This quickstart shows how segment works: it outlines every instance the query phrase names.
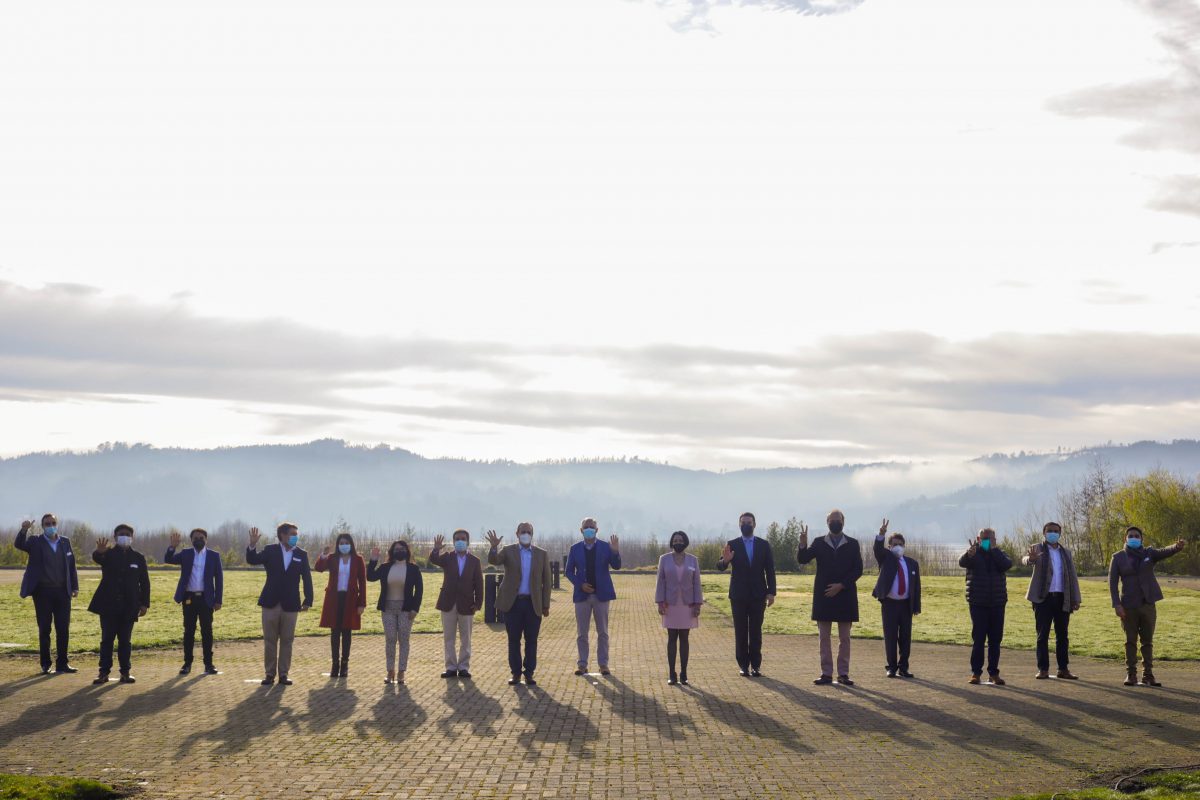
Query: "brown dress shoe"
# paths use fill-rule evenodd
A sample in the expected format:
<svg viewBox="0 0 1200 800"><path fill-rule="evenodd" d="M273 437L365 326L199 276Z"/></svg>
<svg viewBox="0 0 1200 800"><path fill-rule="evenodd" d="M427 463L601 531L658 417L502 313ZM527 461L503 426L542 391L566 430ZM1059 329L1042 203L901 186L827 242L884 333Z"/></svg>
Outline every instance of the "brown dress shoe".
<svg viewBox="0 0 1200 800"><path fill-rule="evenodd" d="M1035 679L1042 680L1049 678L1049 674L1048 670L1040 670L1035 674Z"/></svg>
<svg viewBox="0 0 1200 800"><path fill-rule="evenodd" d="M1058 670L1056 677L1059 679L1074 680L1078 680L1078 676L1077 676L1072 673L1067 669Z"/></svg>
<svg viewBox="0 0 1200 800"><path fill-rule="evenodd" d="M1141 684L1145 686L1158 687L1162 685L1161 683L1157 681L1152 673L1147 672L1142 675Z"/></svg>
<svg viewBox="0 0 1200 800"><path fill-rule="evenodd" d="M977 685L981 683L981 679L979 675L973 675L969 678L968 683L972 685Z"/></svg>
<svg viewBox="0 0 1200 800"><path fill-rule="evenodd" d="M1006 685L1005 680L1000 677L998 673L994 675L990 676L988 683L998 686L1002 686Z"/></svg>
<svg viewBox="0 0 1200 800"><path fill-rule="evenodd" d="M1127 677L1123 683L1126 686L1136 686L1138 682L1137 675L1135 671L1131 671L1127 673Z"/></svg>

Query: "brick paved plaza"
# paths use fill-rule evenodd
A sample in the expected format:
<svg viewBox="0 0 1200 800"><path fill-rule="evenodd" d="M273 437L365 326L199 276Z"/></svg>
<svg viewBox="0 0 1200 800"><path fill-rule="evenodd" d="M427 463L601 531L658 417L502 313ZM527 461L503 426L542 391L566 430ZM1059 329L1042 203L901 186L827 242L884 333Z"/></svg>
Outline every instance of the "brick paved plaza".
<svg viewBox="0 0 1200 800"><path fill-rule="evenodd" d="M261 688L261 644L217 644L218 676L178 676L179 656L175 651L134 651L135 686L93 686L95 656L77 655L78 676L41 677L34 656L0 658L0 768L144 783L147 798L337 797L642 798L717 797L980 798L1081 785L1092 771L1195 762L1200 739L1200 664L1163 662L1157 671L1164 689L1125 689L1121 663L1076 658L1077 683L1033 680L1033 653L1006 651L1001 664L1009 687L968 687L967 648L916 644L912 663L917 681L885 679L880 641L855 640L852 687L815 687L816 640L808 636L767 636L763 680L740 678L733 661L731 631L707 616L692 642L691 688L665 685L665 639L646 582L617 578L621 598L612 605L613 676L575 677L574 618L567 593L559 591L542 635L538 687L509 687L503 629L476 624L473 681L443 681L440 636L416 636L406 687L382 685L382 636L356 639L349 678L335 683L320 674L329 667L325 638L297 639L292 687ZM76 625L96 624L89 614L76 614Z"/></svg>

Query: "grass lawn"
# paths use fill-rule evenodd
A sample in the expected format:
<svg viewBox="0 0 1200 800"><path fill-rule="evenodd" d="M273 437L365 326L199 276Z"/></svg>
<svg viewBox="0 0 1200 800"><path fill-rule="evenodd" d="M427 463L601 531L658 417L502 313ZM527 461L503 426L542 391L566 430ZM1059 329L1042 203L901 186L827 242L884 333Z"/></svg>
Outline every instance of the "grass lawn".
<svg viewBox="0 0 1200 800"><path fill-rule="evenodd" d="M1147 774L1122 782L1122 791L1116 791L1110 788L1098 788L1076 791L1027 795L1011 798L1007 800L1080 800L1197 800L1200 796L1200 772L1164 772Z"/></svg>
<svg viewBox="0 0 1200 800"><path fill-rule="evenodd" d="M0 774L0 800L106 800L127 796L116 791L110 786L92 780L58 777L43 777Z"/></svg>
<svg viewBox="0 0 1200 800"><path fill-rule="evenodd" d="M922 577L922 614L914 620L913 636L915 641L969 645L971 624L964 594L964 578L955 576L935 577ZM1124 658L1124 635L1119 621L1112 609L1106 580L1082 580L1083 605L1073 616L1070 629L1071 653L1104 658ZM1155 657L1161 660L1200 660L1200 591L1164 586L1164 601L1159 603L1155 640ZM766 614L764 630L769 633L816 633L816 624L810 620L813 579L811 575L779 575L777 602ZM1024 598L1029 578L1010 578L1004 645L1011 648L1034 649L1036 640L1032 607ZM882 639L879 604L870 594L875 576L865 576L859 583L860 622L853 631L856 637ZM705 574L703 584L706 599L724 614L730 613L727 595L728 578Z"/></svg>

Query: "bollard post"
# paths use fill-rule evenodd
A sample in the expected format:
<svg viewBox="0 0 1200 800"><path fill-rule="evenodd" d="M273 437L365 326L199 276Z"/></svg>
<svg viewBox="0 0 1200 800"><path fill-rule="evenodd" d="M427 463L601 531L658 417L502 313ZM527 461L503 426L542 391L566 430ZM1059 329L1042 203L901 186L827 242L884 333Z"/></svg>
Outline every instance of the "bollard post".
<svg viewBox="0 0 1200 800"><path fill-rule="evenodd" d="M489 624L503 621L503 614L499 612L496 606L498 587L501 577L494 573L488 573L485 577L484 610L485 623Z"/></svg>
<svg viewBox="0 0 1200 800"><path fill-rule="evenodd" d="M554 590L560 589L560 577L561 569L559 560L552 563L552 586Z"/></svg>

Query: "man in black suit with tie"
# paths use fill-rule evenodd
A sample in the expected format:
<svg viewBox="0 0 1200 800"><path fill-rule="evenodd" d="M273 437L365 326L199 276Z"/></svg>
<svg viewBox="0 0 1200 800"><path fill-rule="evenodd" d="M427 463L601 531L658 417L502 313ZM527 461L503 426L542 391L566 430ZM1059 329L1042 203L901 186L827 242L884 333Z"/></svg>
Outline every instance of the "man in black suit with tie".
<svg viewBox="0 0 1200 800"><path fill-rule="evenodd" d="M101 566L101 581L87 610L100 616L101 634L99 661L99 673L94 684L108 683L113 660L113 646L116 639L121 683L134 683L135 679L130 675L131 663L131 636L134 623L148 612L150 604L150 581L144 556L133 548L134 529L126 524L119 524L114 530L116 548L110 548L108 538L100 537L92 560Z"/></svg>
<svg viewBox="0 0 1200 800"><path fill-rule="evenodd" d="M172 532L169 546L164 557L164 563L181 565L180 574L174 599L183 609L184 632L183 639L184 662L179 674L188 675L193 662L195 633L198 622L201 630L204 673L211 675L220 674L213 662L213 613L221 609L223 596L223 572L220 552L207 548L207 531L197 527L190 532L191 547L178 551L182 536L177 532Z"/></svg>
<svg viewBox="0 0 1200 800"><path fill-rule="evenodd" d="M310 610L314 596L309 560L306 552L298 547L298 526L286 521L277 527L278 544L267 545L261 554L256 549L260 534L257 527L250 528L246 559L249 565L265 565L267 578L257 604L262 608L265 674L262 685L269 686L278 678L280 685L292 685L288 676L298 612ZM301 580L304 587L304 599L301 603L300 592Z"/></svg>
<svg viewBox="0 0 1200 800"><path fill-rule="evenodd" d="M921 610L921 585L918 561L904 554L905 539L901 533L887 534L889 521L885 518L874 543L874 554L879 566L879 575L872 593L881 605L887 677L913 678L909 668L912 620Z"/></svg>
<svg viewBox="0 0 1200 800"><path fill-rule="evenodd" d="M729 589L729 595L735 633L735 653L741 676L761 677L762 626L766 608L774 603L776 592L776 577L772 551L768 540L753 536L756 522L753 512L746 512L738 519L741 536L727 542L717 566L722 571L732 565Z"/></svg>

